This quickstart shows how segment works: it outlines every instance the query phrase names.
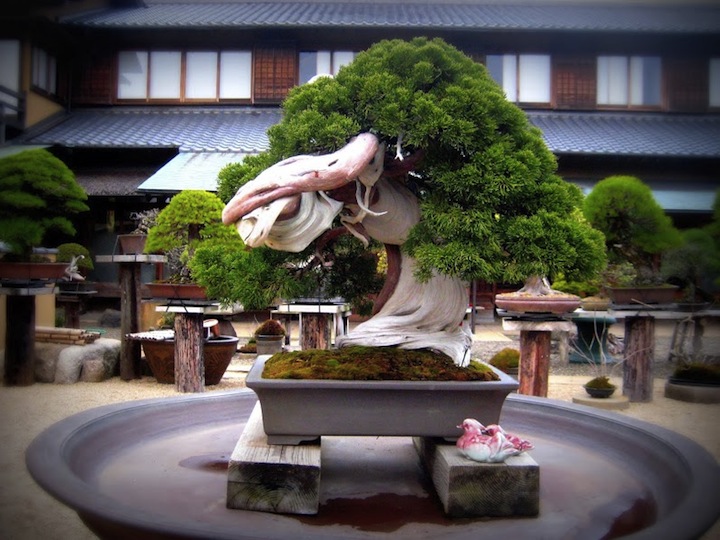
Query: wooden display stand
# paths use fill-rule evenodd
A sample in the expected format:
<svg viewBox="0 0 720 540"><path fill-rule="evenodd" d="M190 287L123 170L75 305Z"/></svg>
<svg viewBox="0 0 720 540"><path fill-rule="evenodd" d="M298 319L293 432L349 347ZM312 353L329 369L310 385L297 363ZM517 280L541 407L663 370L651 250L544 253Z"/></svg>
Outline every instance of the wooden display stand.
<svg viewBox="0 0 720 540"><path fill-rule="evenodd" d="M119 263L119 277L121 296L121 327L120 378L127 381L141 377L141 343L135 340L127 339L126 335L138 332L140 328L142 295L140 290L142 285L141 274L142 264L157 264L166 262L166 256L160 255L131 254L129 255L101 255L96 257L96 263Z"/></svg>
<svg viewBox="0 0 720 540"><path fill-rule="evenodd" d="M6 386L28 386L34 384L35 380L34 372L36 319L35 308L35 297L41 295L48 295L53 293L53 287L40 286L42 287L0 287L0 294L7 296L6 303L6 312L13 315L5 317L6 331L4 382Z"/></svg>
<svg viewBox="0 0 720 540"><path fill-rule="evenodd" d="M557 332L570 332L575 327L573 322L561 320L542 321L524 320L503 318L503 329L507 331L520 331L520 356L519 383L518 393L542 397L547 397L552 333Z"/></svg>

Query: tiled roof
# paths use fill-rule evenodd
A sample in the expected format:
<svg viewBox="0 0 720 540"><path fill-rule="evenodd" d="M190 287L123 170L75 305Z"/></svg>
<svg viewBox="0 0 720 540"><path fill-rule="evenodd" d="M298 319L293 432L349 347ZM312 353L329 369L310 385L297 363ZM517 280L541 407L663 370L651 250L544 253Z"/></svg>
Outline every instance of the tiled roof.
<svg viewBox="0 0 720 540"><path fill-rule="evenodd" d="M555 154L584 154L638 156L694 157L720 157L720 115L675 115L644 113L613 113L527 112L531 122L542 130L547 145Z"/></svg>
<svg viewBox="0 0 720 540"><path fill-rule="evenodd" d="M276 108L180 108L127 108L74 110L64 121L45 132L24 140L25 144L42 144L72 147L172 147L184 152L228 152L255 153L266 149L268 145L266 130L281 119L281 111ZM698 157L720 158L720 115L674 115L649 113L551 112L527 111L530 121L541 129L549 148L557 154Z"/></svg>
<svg viewBox="0 0 720 540"><path fill-rule="evenodd" d="M182 191L188 189L216 191L219 171L227 164L241 162L247 154L240 152L182 152L174 158L137 187L138 191L157 192L165 193Z"/></svg>
<svg viewBox="0 0 720 540"><path fill-rule="evenodd" d="M137 187L154 172L154 169L145 167L110 167L101 169L82 169L75 171L77 181L84 189L89 196L128 196L137 195Z"/></svg>
<svg viewBox="0 0 720 540"><path fill-rule="evenodd" d="M137 29L142 28L191 28L348 27L440 29L609 31L692 33L716 33L720 31L720 9L711 5L695 6L689 5L667 6L626 4L600 5L539 4L525 5L448 3L440 1L432 3L392 2L269 2L227 2L207 3L201 2L155 3L148 0L147 7L105 10L64 18L62 23L84 27Z"/></svg>
<svg viewBox="0 0 720 540"><path fill-rule="evenodd" d="M69 114L66 119L43 133L24 140L30 144L56 144L69 147L136 147L157 148L164 147L177 148L181 151L208 152L237 152L256 153L268 147L266 132L269 127L279 122L281 114L279 109L260 109L247 107L233 108L205 108L185 107L119 108L106 109L79 109Z"/></svg>

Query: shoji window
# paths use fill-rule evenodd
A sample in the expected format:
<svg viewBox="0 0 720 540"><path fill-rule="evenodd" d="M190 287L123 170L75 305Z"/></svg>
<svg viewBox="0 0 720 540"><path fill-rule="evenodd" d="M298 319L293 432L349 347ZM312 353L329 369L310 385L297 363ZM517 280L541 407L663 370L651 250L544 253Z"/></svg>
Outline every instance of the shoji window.
<svg viewBox="0 0 720 540"><path fill-rule="evenodd" d="M720 58L711 58L709 64L709 107L720 107Z"/></svg>
<svg viewBox="0 0 720 540"><path fill-rule="evenodd" d="M183 102L187 100L211 102L222 100L247 100L251 99L252 55L250 51L122 51L118 57L118 99L146 100L167 100Z"/></svg>
<svg viewBox="0 0 720 540"><path fill-rule="evenodd" d="M309 81L313 76L324 74L337 74L340 68L345 65L349 64L354 60L356 53L351 51L302 51L299 56L299 72L298 83L303 84Z"/></svg>
<svg viewBox="0 0 720 540"><path fill-rule="evenodd" d="M659 106L661 102L661 86L662 66L660 57L620 56L599 56L597 62L597 105L620 106Z"/></svg>
<svg viewBox="0 0 720 540"><path fill-rule="evenodd" d="M521 55L487 55L486 60L486 65L491 75L503 88L508 100L515 102L530 103L549 103L551 99L551 60L549 55L523 54Z"/></svg>

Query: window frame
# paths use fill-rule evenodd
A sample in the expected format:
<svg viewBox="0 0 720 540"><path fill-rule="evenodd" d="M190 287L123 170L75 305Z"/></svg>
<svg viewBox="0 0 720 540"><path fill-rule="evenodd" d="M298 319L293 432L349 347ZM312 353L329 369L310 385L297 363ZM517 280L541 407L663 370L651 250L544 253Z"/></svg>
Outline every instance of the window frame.
<svg viewBox="0 0 720 540"><path fill-rule="evenodd" d="M31 86L32 90L38 93L57 99L59 98L58 89L59 85L58 76L58 58L40 46L34 45L32 47L31 74Z"/></svg>
<svg viewBox="0 0 720 540"><path fill-rule="evenodd" d="M708 109L715 111L720 109L720 57L712 57L708 59L708 94L707 103Z"/></svg>
<svg viewBox="0 0 720 540"><path fill-rule="evenodd" d="M492 77L500 85L509 101L523 107L546 108L552 108L554 104L553 81L553 59L551 54L541 53L504 53L485 55L485 65L490 70L488 64L490 57L499 60L502 71L502 81L497 81L496 77ZM547 100L538 101L521 99L529 90L528 85L534 84L526 82L529 74L528 69L532 68L532 59L542 59L544 65L539 67L545 71L542 92L547 95ZM506 80L506 70L511 73L510 79Z"/></svg>
<svg viewBox="0 0 720 540"><path fill-rule="evenodd" d="M114 92L114 98L117 103L172 104L208 104L231 103L246 104L252 102L253 74L252 61L253 53L251 49L240 49L195 48L191 49L132 49L120 50L116 55L116 82ZM120 97L120 80L123 75L121 71L121 57L122 53L130 53L143 54L146 59L145 73L140 75L144 78L145 93L143 97ZM159 87L153 85L153 53L158 59L162 54L179 54L179 63L177 74L178 97L171 97L165 96L153 97L152 90ZM214 74L214 83L215 93L214 97L198 97L191 95L190 88L191 82L188 77L192 76L190 72L198 67L202 70L202 64L190 69L188 56L205 53L214 55L215 63L211 70ZM239 53L247 58L239 64L246 69L247 80L234 87L247 90L247 97L222 97L223 85L223 56L229 53Z"/></svg>
<svg viewBox="0 0 720 540"><path fill-rule="evenodd" d="M314 77L321 75L326 75L335 76L343 66L353 61L359 51L347 49L338 49L336 50L324 49L310 50L298 50L297 65L297 79L296 84L301 85L306 83ZM306 80L302 80L303 55L309 54L316 55L316 63L314 75ZM328 68L320 72L318 68L318 59L319 55L323 59L322 64ZM347 55L351 55L352 57L349 62L342 58Z"/></svg>
<svg viewBox="0 0 720 540"><path fill-rule="evenodd" d="M662 110L666 108L667 98L666 91L664 87L665 67L662 57L657 55L616 55L597 55L596 60L596 108L600 110ZM657 103L633 103L634 92L637 88L638 81L636 76L638 69L643 72L645 60L657 61L658 65L657 82L657 92L658 96ZM608 80L619 74L624 81L624 101L615 103L601 102L601 92L608 93L612 91L612 83ZM640 88L644 87L644 72L641 79ZM622 63L624 71L624 75L618 66ZM601 70L607 70L604 75Z"/></svg>

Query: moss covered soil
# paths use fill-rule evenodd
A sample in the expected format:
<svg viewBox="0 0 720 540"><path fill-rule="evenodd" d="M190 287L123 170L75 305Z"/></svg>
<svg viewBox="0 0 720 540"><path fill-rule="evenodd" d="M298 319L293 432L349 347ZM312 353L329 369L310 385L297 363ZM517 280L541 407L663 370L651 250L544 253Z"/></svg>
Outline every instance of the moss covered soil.
<svg viewBox="0 0 720 540"><path fill-rule="evenodd" d="M262 377L269 379L322 379L345 380L393 380L416 381L491 381L500 379L487 365L472 360L468 367L459 367L446 355L426 350L409 350L390 347L367 347L356 346L330 350L311 350L284 352L275 354L266 362Z"/></svg>

